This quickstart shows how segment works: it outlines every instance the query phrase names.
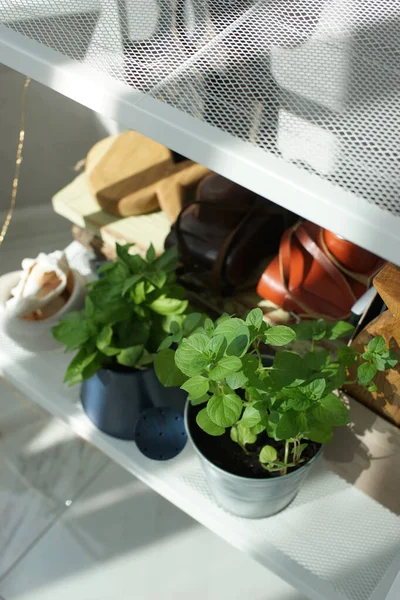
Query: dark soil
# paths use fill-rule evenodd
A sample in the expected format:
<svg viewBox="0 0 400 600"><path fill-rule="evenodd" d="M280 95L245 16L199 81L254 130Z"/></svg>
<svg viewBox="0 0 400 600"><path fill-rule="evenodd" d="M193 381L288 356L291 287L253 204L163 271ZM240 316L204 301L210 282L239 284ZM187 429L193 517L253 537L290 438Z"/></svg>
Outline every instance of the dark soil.
<svg viewBox="0 0 400 600"><path fill-rule="evenodd" d="M283 461L284 455L284 442L271 439L265 432L259 435L256 443L246 445L247 449L251 452L258 453L254 456L250 456L245 453L239 445L231 440L230 436L229 429L221 436L212 437L199 428L195 421L197 413L205 406L201 405L199 406L189 406L189 412L188 417L190 432L195 444L207 459L215 465L226 471L239 476L259 479L280 476L279 472L270 473L263 468L258 459L258 454L262 447L267 444L276 448L279 460ZM303 452L301 457L305 459L301 466L303 466L316 455L322 445L313 442L309 442L307 447ZM292 472L298 469L299 467L288 468L288 473Z"/></svg>

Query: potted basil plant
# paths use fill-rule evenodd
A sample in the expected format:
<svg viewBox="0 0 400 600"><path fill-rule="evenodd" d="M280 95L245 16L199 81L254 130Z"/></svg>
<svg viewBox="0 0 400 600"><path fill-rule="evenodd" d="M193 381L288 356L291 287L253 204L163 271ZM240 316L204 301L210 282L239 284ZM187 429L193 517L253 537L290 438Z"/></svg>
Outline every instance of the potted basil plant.
<svg viewBox="0 0 400 600"><path fill-rule="evenodd" d="M149 248L145 260L138 255L131 255L129 251L130 245L117 245L117 261L106 263L98 269L99 279L90 284L83 311L70 313L52 330L54 337L66 347L66 351L78 351L66 370L65 381L71 385L81 383L81 399L84 409L91 420L104 432L121 439L133 439L136 421L143 410L154 405L169 405L173 408L183 408L186 394L177 388L167 393L156 377L152 366L156 351L168 333L172 320L176 326L182 323L188 303L184 298L184 289L176 284L175 272L177 260L176 248L172 248L156 259L153 245Z"/></svg>
<svg viewBox="0 0 400 600"><path fill-rule="evenodd" d="M180 386L189 394L185 415L188 434L201 460L209 486L218 503L227 510L242 517L262 518L280 511L292 501L310 467L322 454L323 445L331 441L335 427L348 425L350 419L348 408L334 392L346 382L348 366L357 366L357 381L374 390L373 378L377 371L395 367L398 358L386 346L382 337L374 338L363 355L343 344L334 357L327 350L315 348L316 342L323 339L334 340L349 334L353 326L345 322L306 322L294 327L268 325L263 319L262 311L258 308L251 311L245 320L225 315L214 322L208 318L186 338L177 331L166 339L155 361L156 374L164 385L175 384L177 374L186 379ZM296 339L312 339L311 350L304 355L285 349L277 351L272 363L265 365L261 353L261 345L284 346ZM176 350L164 346L174 342L178 344Z"/></svg>

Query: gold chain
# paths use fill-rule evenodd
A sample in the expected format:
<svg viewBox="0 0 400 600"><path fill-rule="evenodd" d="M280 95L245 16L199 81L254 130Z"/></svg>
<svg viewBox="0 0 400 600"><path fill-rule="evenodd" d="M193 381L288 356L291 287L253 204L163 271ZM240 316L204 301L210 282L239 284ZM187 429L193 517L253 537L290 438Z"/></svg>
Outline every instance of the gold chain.
<svg viewBox="0 0 400 600"><path fill-rule="evenodd" d="M17 196L21 163L22 163L22 153L24 144L27 97L28 88L31 80L28 76L25 81L21 102L20 130L19 135L19 141L17 149L15 167L10 206L4 223L0 233L0 245L1 245L5 237L13 215Z"/></svg>

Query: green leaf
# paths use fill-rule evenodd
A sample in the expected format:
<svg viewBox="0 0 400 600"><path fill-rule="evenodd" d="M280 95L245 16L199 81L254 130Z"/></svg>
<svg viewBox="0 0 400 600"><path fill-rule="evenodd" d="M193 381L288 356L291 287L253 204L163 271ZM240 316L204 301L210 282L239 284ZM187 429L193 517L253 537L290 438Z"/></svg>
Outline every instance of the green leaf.
<svg viewBox="0 0 400 600"><path fill-rule="evenodd" d="M319 423L315 425L311 425L306 437L310 440L319 443L326 444L332 441L333 435L333 431L332 427L327 424Z"/></svg>
<svg viewBox="0 0 400 600"><path fill-rule="evenodd" d="M117 362L121 365L129 367L135 367L144 349L143 345L138 345L129 347L122 350L117 356Z"/></svg>
<svg viewBox="0 0 400 600"><path fill-rule="evenodd" d="M293 438L297 436L301 432L301 428L299 427L298 416L300 413L290 410L282 414L280 418L276 428L276 436L278 439L285 440Z"/></svg>
<svg viewBox="0 0 400 600"><path fill-rule="evenodd" d="M256 331L259 330L263 322L263 313L261 309L259 308L255 308L249 312L246 318L246 323L249 327L253 327Z"/></svg>
<svg viewBox="0 0 400 600"><path fill-rule="evenodd" d="M69 382L71 386L72 385L79 382L83 380L82 375L86 367L88 367L95 359L97 355L97 351L88 353L88 351L83 347L72 360L69 365L66 372L64 380L65 383Z"/></svg>
<svg viewBox="0 0 400 600"><path fill-rule="evenodd" d="M375 353L379 354L386 350L386 343L383 337L381 336L376 336L369 342L367 348L369 352Z"/></svg>
<svg viewBox="0 0 400 600"><path fill-rule="evenodd" d="M200 373L208 364L208 359L205 353L209 339L205 334L194 333L188 338L183 340L176 351L175 360L177 366L181 372L190 377Z"/></svg>
<svg viewBox="0 0 400 600"><path fill-rule="evenodd" d="M374 384L372 384L367 387L367 390L372 393L378 391L378 387Z"/></svg>
<svg viewBox="0 0 400 600"><path fill-rule="evenodd" d="M225 312L215 321L215 325L217 326L228 320L231 320L231 318L229 314Z"/></svg>
<svg viewBox="0 0 400 600"><path fill-rule="evenodd" d="M174 336L170 335L172 336L167 336L161 343L158 348L158 352L159 351L170 348L170 347L174 342Z"/></svg>
<svg viewBox="0 0 400 600"><path fill-rule="evenodd" d="M199 325L202 319L202 315L199 313L191 313L185 317L182 327L183 329L183 335L185 336L189 336Z"/></svg>
<svg viewBox="0 0 400 600"><path fill-rule="evenodd" d="M314 328L313 339L317 341L321 340L326 336L327 330L327 325L328 325L324 319L319 319L314 323Z"/></svg>
<svg viewBox="0 0 400 600"><path fill-rule="evenodd" d="M227 345L227 342L223 335L215 335L209 340L206 351L210 358L212 362L217 362L224 356Z"/></svg>
<svg viewBox="0 0 400 600"><path fill-rule="evenodd" d="M266 464L275 462L277 460L278 456L277 452L275 448L269 445L265 445L261 450L259 455L259 459L261 463Z"/></svg>
<svg viewBox="0 0 400 600"><path fill-rule="evenodd" d="M377 367L371 363L365 362L358 367L357 372L358 377L360 385L367 385L373 379L377 372Z"/></svg>
<svg viewBox="0 0 400 600"><path fill-rule="evenodd" d="M164 272L153 269L151 270L146 270L143 274L147 281L149 281L154 287L159 289L163 288L167 280L167 274Z"/></svg>
<svg viewBox="0 0 400 600"><path fill-rule="evenodd" d="M208 394L206 394L202 396L197 398L194 398L190 396L188 396L188 401L194 406L196 406L204 403L208 401L210 397Z"/></svg>
<svg viewBox="0 0 400 600"><path fill-rule="evenodd" d="M114 269L116 263L112 261L106 261L106 262L99 266L97 270L97 274L100 275L104 274L105 273L110 270Z"/></svg>
<svg viewBox="0 0 400 600"><path fill-rule="evenodd" d="M175 321L173 321L170 323L170 327L169 329L172 334L179 334L181 330L179 323Z"/></svg>
<svg viewBox="0 0 400 600"><path fill-rule="evenodd" d="M215 381L220 381L224 379L228 375L235 372L239 371L242 367L242 363L240 359L235 356L228 356L220 359L220 360L209 373L210 378Z"/></svg>
<svg viewBox="0 0 400 600"><path fill-rule="evenodd" d="M178 256L178 250L176 246L172 246L153 262L153 267L160 271L164 271L168 273L174 272L177 266Z"/></svg>
<svg viewBox="0 0 400 600"><path fill-rule="evenodd" d="M84 368L80 376L78 376L76 383L89 379L91 377L104 366L102 359L100 354L98 353L92 361L86 366ZM69 384L70 386L74 384L74 382L70 380Z"/></svg>
<svg viewBox="0 0 400 600"><path fill-rule="evenodd" d="M85 301L85 307L84 314L85 312L85 317L89 320L93 319L93 318L95 314L95 308L94 304L92 300L89 296L86 296Z"/></svg>
<svg viewBox="0 0 400 600"><path fill-rule="evenodd" d="M107 356L114 356L120 352L121 348L116 347L111 345L113 333L111 326L107 325L102 328L102 329L98 335L96 341L96 346L101 352Z"/></svg>
<svg viewBox="0 0 400 600"><path fill-rule="evenodd" d="M297 339L303 341L310 340L313 338L315 326L315 321L308 320L310 321L303 321L299 323L292 326L292 328L295 332Z"/></svg>
<svg viewBox="0 0 400 600"><path fill-rule="evenodd" d="M233 441L240 444L241 446L245 446L247 444L251 444L257 442L257 435L247 427L240 422L231 428L230 432L230 436Z"/></svg>
<svg viewBox="0 0 400 600"><path fill-rule="evenodd" d="M134 303L139 305L143 303L146 299L145 281L141 280L133 286L130 291L130 296L132 300Z"/></svg>
<svg viewBox="0 0 400 600"><path fill-rule="evenodd" d="M226 351L226 355L230 356L234 356L241 357L246 353L250 344L250 334L249 330L247 326L243 326L243 327L235 339L231 340L233 341L228 344Z"/></svg>
<svg viewBox="0 0 400 600"><path fill-rule="evenodd" d="M309 428L309 424L306 415L304 411L300 412L298 412L296 418L298 430L297 437L302 437L308 432Z"/></svg>
<svg viewBox="0 0 400 600"><path fill-rule="evenodd" d="M332 426L343 426L348 424L350 420L349 411L340 399L335 394L329 394L320 400L318 404L311 409L313 418L322 423Z"/></svg>
<svg viewBox="0 0 400 600"><path fill-rule="evenodd" d="M328 370L320 374L325 377L327 382L326 393L331 392L341 387L346 382L347 378L346 370L344 366L339 364L333 364L331 370L328 364Z"/></svg>
<svg viewBox="0 0 400 600"><path fill-rule="evenodd" d="M261 415L259 410L252 405L250 405L245 408L240 422L246 427L251 428L260 423L261 419Z"/></svg>
<svg viewBox="0 0 400 600"><path fill-rule="evenodd" d="M135 244L124 244L122 245L117 243L115 247L117 256L120 263L124 265L129 268L130 268L130 260L131 256L129 253L129 249Z"/></svg>
<svg viewBox="0 0 400 600"><path fill-rule="evenodd" d="M390 350L388 358L386 358L386 368L388 369L396 367L399 361L398 362L398 357L395 351Z"/></svg>
<svg viewBox="0 0 400 600"><path fill-rule="evenodd" d="M129 299L122 296L122 288L126 280L125 275L120 281L116 282L109 280L109 275L107 272L107 276L95 282L89 291L89 295L95 307L93 318L98 325L112 325L130 318L135 309Z"/></svg>
<svg viewBox="0 0 400 600"><path fill-rule="evenodd" d="M288 388L292 393L281 405L281 410L285 411L291 409L298 411L303 411L309 408L314 401L308 397L304 394L299 391L298 388ZM293 392L296 392L295 395Z"/></svg>
<svg viewBox="0 0 400 600"><path fill-rule="evenodd" d="M87 342L91 335L91 332L86 319L84 312L72 312L64 316L62 320L59 324L52 328L52 332L55 339L66 346L66 351L70 351L82 346Z"/></svg>
<svg viewBox="0 0 400 600"><path fill-rule="evenodd" d="M170 349L166 349L159 352L156 356L154 362L154 366L155 372L160 382L166 387L180 387L187 379L185 375L180 371L175 362L175 352Z"/></svg>
<svg viewBox="0 0 400 600"><path fill-rule="evenodd" d="M141 274L137 274L130 277L126 280L122 289L122 295L125 295L127 291L128 291L137 283L141 280L142 276Z"/></svg>
<svg viewBox="0 0 400 600"><path fill-rule="evenodd" d="M326 381L322 377L311 382L307 385L301 387L301 391L305 394L313 399L317 399L321 398L323 394L326 387Z"/></svg>
<svg viewBox="0 0 400 600"><path fill-rule="evenodd" d="M175 321L171 321L168 328L168 323L165 323L166 327L172 334L163 339L158 348L159 351L163 349L168 348L174 343L180 343L182 339L182 332L179 323ZM169 318L167 317L165 321ZM176 317L171 317L174 318Z"/></svg>
<svg viewBox="0 0 400 600"><path fill-rule="evenodd" d="M148 323L134 317L129 321L124 321L114 326L114 332L116 335L118 341L117 345L123 348L139 345L145 345L148 341L150 332Z"/></svg>
<svg viewBox="0 0 400 600"><path fill-rule="evenodd" d="M264 431L265 431L266 427L267 426L263 423L258 423L258 424L252 427L251 430L253 434L257 436L258 435Z"/></svg>
<svg viewBox="0 0 400 600"><path fill-rule="evenodd" d="M151 263L152 262L153 262L156 256L155 250L153 245L154 244L150 243L149 247L146 253L146 260Z"/></svg>
<svg viewBox="0 0 400 600"><path fill-rule="evenodd" d="M110 266L103 274L102 272L100 279L90 284L92 287L105 286L112 284L122 286L125 280L129 277L130 273L130 269L126 264L121 261L116 261L118 262L108 263Z"/></svg>
<svg viewBox="0 0 400 600"><path fill-rule="evenodd" d="M329 351L325 350L316 350L307 353L303 358L304 363L307 369L311 371L319 372L328 364L330 360L330 356Z"/></svg>
<svg viewBox="0 0 400 600"><path fill-rule="evenodd" d="M335 322L330 322L326 324L327 339L331 340L335 340L345 336L349 336L354 330L354 326L347 322L343 321L339 321Z"/></svg>
<svg viewBox="0 0 400 600"><path fill-rule="evenodd" d="M221 394L212 396L207 405L207 411L208 415L213 422L222 427L229 427L235 424L239 419L243 406L241 398L232 392L228 394Z"/></svg>
<svg viewBox="0 0 400 600"><path fill-rule="evenodd" d="M303 360L297 353L289 351L278 351L275 357L272 371L270 371L270 376L274 384L283 387L296 383L302 383L307 377L307 369Z"/></svg>
<svg viewBox="0 0 400 600"><path fill-rule="evenodd" d="M207 412L207 408L204 408L197 414L196 418L196 422L199 427L208 434L212 436L219 436L225 434L225 428L214 423L209 417Z"/></svg>
<svg viewBox="0 0 400 600"><path fill-rule="evenodd" d="M228 374L225 379L226 380L226 384L233 390L235 390L244 387L248 380L246 376L243 372L239 371L240 372L232 373Z"/></svg>
<svg viewBox="0 0 400 600"><path fill-rule="evenodd" d="M378 355L372 355L372 362L379 372L380 371L385 371L387 368L385 359Z"/></svg>
<svg viewBox="0 0 400 600"><path fill-rule="evenodd" d="M191 398L191 400L196 400L208 393L209 387L209 381L207 378L200 375L197 375L187 380L182 386L181 384L181 389L187 391Z"/></svg>
<svg viewBox="0 0 400 600"><path fill-rule="evenodd" d="M280 414L276 411L271 411L268 417L268 420L266 424L266 430L269 437L274 439L278 439L276 433L277 426L279 422L280 418Z"/></svg>
<svg viewBox="0 0 400 600"><path fill-rule="evenodd" d="M358 359L357 354L354 349L346 346L347 347L341 348L339 349L338 354L338 359L339 363L346 367L350 367L356 363Z"/></svg>
<svg viewBox="0 0 400 600"><path fill-rule="evenodd" d="M155 312L162 315L167 315L174 314L178 315L183 313L186 309L188 305L188 301L174 298L169 298L163 295L157 299L150 304L150 308Z"/></svg>
<svg viewBox="0 0 400 600"><path fill-rule="evenodd" d="M265 332L264 336L265 342L273 346L283 346L288 344L295 339L296 335L294 331L289 327L281 325L271 327Z"/></svg>
<svg viewBox="0 0 400 600"><path fill-rule="evenodd" d="M255 443L257 440L257 435L242 423L239 422L237 425L238 432L239 434L239 438L241 441L242 445L251 444Z"/></svg>
<svg viewBox="0 0 400 600"><path fill-rule="evenodd" d="M217 335L223 335L227 341L227 345L226 354L238 356L239 358L244 355L247 350L249 345L250 335L249 328L247 327L242 319L234 318L228 318L217 325L214 334Z"/></svg>
<svg viewBox="0 0 400 600"><path fill-rule="evenodd" d="M154 354L150 353L144 347L143 351L136 364L137 367L142 367L147 366L153 363L154 361Z"/></svg>
<svg viewBox="0 0 400 600"><path fill-rule="evenodd" d="M214 325L211 319L210 318L206 318L204 322L203 327L207 335L211 337L214 331Z"/></svg>
<svg viewBox="0 0 400 600"><path fill-rule="evenodd" d="M259 366L259 362L257 358L253 355L251 354L246 354L242 359L243 372L244 372L246 376L250 379L252 377L256 375L257 370Z"/></svg>
<svg viewBox="0 0 400 600"><path fill-rule="evenodd" d="M105 325L97 336L96 345L99 350L103 351L109 346L110 346L113 334L113 331L111 326L109 325Z"/></svg>

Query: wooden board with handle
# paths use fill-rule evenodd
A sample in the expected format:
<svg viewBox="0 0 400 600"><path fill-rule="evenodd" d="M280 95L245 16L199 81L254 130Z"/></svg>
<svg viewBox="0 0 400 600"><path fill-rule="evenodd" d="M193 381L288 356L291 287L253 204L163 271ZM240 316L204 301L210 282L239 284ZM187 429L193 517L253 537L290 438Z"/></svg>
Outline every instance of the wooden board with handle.
<svg viewBox="0 0 400 600"><path fill-rule="evenodd" d="M89 190L97 200L101 208L113 215L124 217L146 214L162 209L171 223L175 221L183 205L186 190L194 188L201 179L210 172L208 168L189 160L174 164L172 152L164 146L134 131L127 131L100 141L88 153L85 169Z"/></svg>
<svg viewBox="0 0 400 600"><path fill-rule="evenodd" d="M387 345L400 356L400 268L388 263L374 279L374 285L388 308L385 312L372 321L361 332L351 345L359 351L364 352L371 338L379 335L384 338ZM350 393L358 400L400 427L400 363L397 367L386 372L378 372L373 381L379 389L375 392L370 392L356 384L347 387Z"/></svg>

